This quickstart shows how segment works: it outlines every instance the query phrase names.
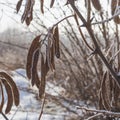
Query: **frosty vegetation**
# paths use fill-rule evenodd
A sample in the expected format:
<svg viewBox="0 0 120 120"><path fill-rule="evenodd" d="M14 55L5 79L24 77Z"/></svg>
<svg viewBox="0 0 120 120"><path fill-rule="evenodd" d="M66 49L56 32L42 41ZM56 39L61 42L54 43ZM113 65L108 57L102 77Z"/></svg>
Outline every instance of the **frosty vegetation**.
<svg viewBox="0 0 120 120"><path fill-rule="evenodd" d="M5 45L5 51L2 50L1 61L1 66L4 71L4 69L8 72L0 72L1 102L0 110L1 112L2 118L7 119L39 119L71 120L75 119L82 120L84 119L89 120L114 120L120 118L120 96L119 92L120 86L120 78L119 74L120 70L120 61L119 28L120 20L119 16L120 12L120 0L110 0L106 1L106 7L102 2L102 0L66 0L64 4L57 0L50 0L48 5L45 0L40 0L39 2L36 0L19 0L15 6L17 14L20 14L22 24L26 23L28 29L31 27L37 31L33 37L33 33L29 31L31 37L25 37L31 41L23 44L22 43L5 41L4 40L0 42ZM10 60L14 65L7 63L10 58L9 52L15 49L16 46L18 50L15 54L15 60ZM50 19L45 17L47 12L52 19L50 27L47 26L46 19L50 21ZM22 55L20 51L26 51ZM9 59L4 59L6 55ZM37 5L37 9L33 8ZM14 70L19 67L21 69ZM24 36L19 39L24 39ZM8 51L6 51L7 47ZM16 54L20 53L20 55Z"/></svg>

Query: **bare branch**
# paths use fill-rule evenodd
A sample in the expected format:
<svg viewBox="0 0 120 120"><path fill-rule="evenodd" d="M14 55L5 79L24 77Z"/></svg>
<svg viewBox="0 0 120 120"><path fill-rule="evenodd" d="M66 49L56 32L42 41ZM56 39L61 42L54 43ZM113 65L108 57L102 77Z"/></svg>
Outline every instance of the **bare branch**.
<svg viewBox="0 0 120 120"><path fill-rule="evenodd" d="M102 110L90 109L86 107L83 107L77 106L77 110L78 109L84 110L90 112L94 113L92 112L101 113L107 116L120 117L120 112L115 112L104 110Z"/></svg>

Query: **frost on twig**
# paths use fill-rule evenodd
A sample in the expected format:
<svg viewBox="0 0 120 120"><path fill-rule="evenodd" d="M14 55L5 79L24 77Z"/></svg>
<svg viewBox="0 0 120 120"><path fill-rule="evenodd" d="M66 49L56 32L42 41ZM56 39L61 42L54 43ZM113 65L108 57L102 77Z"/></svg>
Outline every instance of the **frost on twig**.
<svg viewBox="0 0 120 120"><path fill-rule="evenodd" d="M77 106L77 109L85 110L86 111L94 113L92 112L101 113L104 115L114 117L120 117L120 112L115 112L104 110L90 109L86 107L83 107Z"/></svg>
<svg viewBox="0 0 120 120"><path fill-rule="evenodd" d="M120 6L117 6L113 15L111 16L113 17L108 18L108 19L96 22L90 24L93 25L100 24L111 21L112 20L116 17L120 15ZM82 24L84 25L80 25L80 27L84 27L86 25Z"/></svg>

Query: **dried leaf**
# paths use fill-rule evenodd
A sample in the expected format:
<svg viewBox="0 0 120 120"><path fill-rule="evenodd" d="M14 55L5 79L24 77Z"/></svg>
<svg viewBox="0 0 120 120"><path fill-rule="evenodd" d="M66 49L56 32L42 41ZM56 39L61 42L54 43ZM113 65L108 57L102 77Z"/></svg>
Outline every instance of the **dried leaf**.
<svg viewBox="0 0 120 120"><path fill-rule="evenodd" d="M9 113L13 104L13 99L12 90L9 84L6 80L7 79L1 79L3 84L4 84L6 91L8 100L5 112L6 114Z"/></svg>
<svg viewBox="0 0 120 120"><path fill-rule="evenodd" d="M15 83L11 77L6 73L4 72L0 72L0 76L8 82L8 83L11 87L14 100L15 105L18 106L19 104L19 92L17 87Z"/></svg>
<svg viewBox="0 0 120 120"><path fill-rule="evenodd" d="M55 42L55 54L57 58L60 58L60 54L59 41L59 30L57 25L54 29L53 34L53 35Z"/></svg>
<svg viewBox="0 0 120 120"><path fill-rule="evenodd" d="M44 8L43 10L44 4L44 0L41 0L41 7L40 8L42 13L44 14Z"/></svg>
<svg viewBox="0 0 120 120"><path fill-rule="evenodd" d="M101 5L99 0L91 0L92 3L95 9L99 11L101 10Z"/></svg>
<svg viewBox="0 0 120 120"><path fill-rule="evenodd" d="M50 7L51 9L53 7L55 0L51 0Z"/></svg>
<svg viewBox="0 0 120 120"><path fill-rule="evenodd" d="M19 0L16 6L16 9L17 13L18 13L21 7L23 0Z"/></svg>

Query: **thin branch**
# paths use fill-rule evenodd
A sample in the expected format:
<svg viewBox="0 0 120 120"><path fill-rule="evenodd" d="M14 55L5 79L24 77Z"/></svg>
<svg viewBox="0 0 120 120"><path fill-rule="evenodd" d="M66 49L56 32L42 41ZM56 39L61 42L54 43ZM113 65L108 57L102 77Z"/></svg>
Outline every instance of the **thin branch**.
<svg viewBox="0 0 120 120"><path fill-rule="evenodd" d="M44 96L43 101L41 107L40 116L39 114L39 119L37 120L40 120L42 116L45 103L46 95L44 92Z"/></svg>
<svg viewBox="0 0 120 120"><path fill-rule="evenodd" d="M86 108L88 107L83 107L77 106L77 109L80 109L90 112L94 113L92 112L101 113L107 116L120 117L120 112L114 112L105 110L101 110L91 109Z"/></svg>
<svg viewBox="0 0 120 120"><path fill-rule="evenodd" d="M100 21L92 23L90 24L93 25L100 24L111 21L112 20L119 15L120 15L120 12L119 12L115 14L111 17L105 20ZM81 27L85 27L85 24L81 25L79 26Z"/></svg>
<svg viewBox="0 0 120 120"><path fill-rule="evenodd" d="M4 120L9 120L6 115L2 112L1 111L2 116L6 119Z"/></svg>
<svg viewBox="0 0 120 120"><path fill-rule="evenodd" d="M68 18L73 17L74 17L74 15L70 15L62 19L55 24L54 23L53 27L58 25L60 23Z"/></svg>
<svg viewBox="0 0 120 120"><path fill-rule="evenodd" d="M99 116L103 115L103 113L99 113L97 114L96 114L92 116L91 116L88 118L84 120L93 120L93 118L97 118Z"/></svg>
<svg viewBox="0 0 120 120"><path fill-rule="evenodd" d="M87 42L82 31L80 27L78 27L79 32L80 32L82 38L88 48L92 51L94 51L94 50L89 44L88 42L87 44ZM77 25L78 26L79 26L79 23L76 15L76 13L74 17Z"/></svg>

